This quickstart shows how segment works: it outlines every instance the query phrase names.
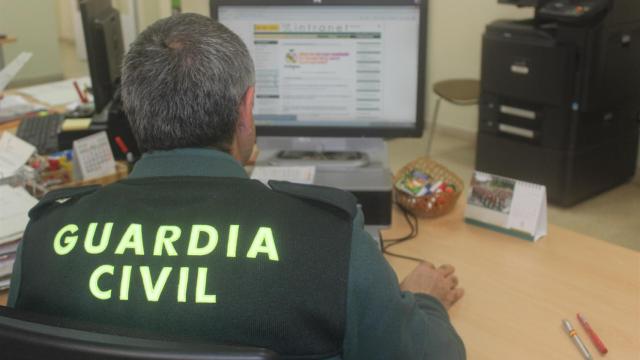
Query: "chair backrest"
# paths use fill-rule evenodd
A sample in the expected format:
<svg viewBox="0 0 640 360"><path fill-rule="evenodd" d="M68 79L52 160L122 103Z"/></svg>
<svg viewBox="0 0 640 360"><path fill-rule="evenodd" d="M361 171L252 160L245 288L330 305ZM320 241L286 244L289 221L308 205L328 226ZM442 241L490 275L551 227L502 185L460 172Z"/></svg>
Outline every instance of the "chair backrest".
<svg viewBox="0 0 640 360"><path fill-rule="evenodd" d="M278 355L266 349L239 346L167 341L102 333L84 329L69 328L65 320L25 313L10 308L0 307L0 358L11 360L61 359L70 360L80 359L109 360L122 360L126 359L147 360L155 359L172 360L265 360L278 359Z"/></svg>

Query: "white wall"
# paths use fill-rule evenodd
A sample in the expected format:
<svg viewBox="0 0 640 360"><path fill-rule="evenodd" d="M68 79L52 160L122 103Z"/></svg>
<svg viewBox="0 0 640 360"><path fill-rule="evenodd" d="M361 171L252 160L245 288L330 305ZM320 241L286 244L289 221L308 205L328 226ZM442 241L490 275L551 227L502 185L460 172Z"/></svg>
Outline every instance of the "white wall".
<svg viewBox="0 0 640 360"><path fill-rule="evenodd" d="M17 86L42 81L49 81L61 79L63 75L60 60L60 53L58 41L58 25L56 17L57 5L55 1L29 0L0 0L0 32L15 36L19 39L16 43L3 46L5 60L7 63L12 60L21 52L25 51L32 52L33 56L17 76L10 86Z"/></svg>
<svg viewBox="0 0 640 360"><path fill-rule="evenodd" d="M73 14L74 10L77 6L76 0L57 0L56 4L58 20L58 34L60 39L67 41L75 41L74 33Z"/></svg>
<svg viewBox="0 0 640 360"><path fill-rule="evenodd" d="M209 16L210 15L209 6L209 0L182 0L182 13L197 13L202 15Z"/></svg>
<svg viewBox="0 0 640 360"><path fill-rule="evenodd" d="M125 51L128 51L130 45L135 39L138 33L137 25L138 19L136 18L136 14L135 1L131 0L118 0L113 2L114 7L118 10L120 15L123 38L124 43L125 47Z"/></svg>
<svg viewBox="0 0 640 360"><path fill-rule="evenodd" d="M528 18L533 16L533 10L529 8L520 9L514 6L497 4L497 0L431 0L429 21L427 74L428 78L428 98L429 102L427 118L430 124L435 99L431 90L433 83L442 80L456 78L480 78L482 35L487 24L501 18L509 19ZM473 106L462 107L449 104L443 102L438 121L439 126L456 128L465 131L475 132L477 128L477 107Z"/></svg>
<svg viewBox="0 0 640 360"><path fill-rule="evenodd" d="M137 0L139 13L140 29L142 30L155 21L161 18L166 17L171 15L171 0ZM209 0L182 0L181 3L182 13L196 13L207 16L210 16L209 7Z"/></svg>
<svg viewBox="0 0 640 360"><path fill-rule="evenodd" d="M171 0L137 0L136 3L137 8L138 24L138 31L142 31L151 24L157 20L171 15Z"/></svg>

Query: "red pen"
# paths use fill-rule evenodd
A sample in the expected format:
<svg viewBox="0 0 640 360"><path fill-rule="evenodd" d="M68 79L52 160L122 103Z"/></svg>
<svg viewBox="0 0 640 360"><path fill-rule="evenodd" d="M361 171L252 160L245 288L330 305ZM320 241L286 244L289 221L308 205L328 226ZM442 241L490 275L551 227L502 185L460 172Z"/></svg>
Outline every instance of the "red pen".
<svg viewBox="0 0 640 360"><path fill-rule="evenodd" d="M114 139L116 143L122 152L124 155L125 153L126 158L129 163L133 163L134 159L134 157L132 153L131 153L126 145L120 136L115 136Z"/></svg>
<svg viewBox="0 0 640 360"><path fill-rule="evenodd" d="M602 341L599 337L591 327L585 318L579 312L576 317L588 334L592 342L601 354L607 354L608 350Z"/></svg>
<svg viewBox="0 0 640 360"><path fill-rule="evenodd" d="M77 81L73 81L73 85L80 99L83 104L88 102L88 100L84 95L80 89L78 84Z"/></svg>

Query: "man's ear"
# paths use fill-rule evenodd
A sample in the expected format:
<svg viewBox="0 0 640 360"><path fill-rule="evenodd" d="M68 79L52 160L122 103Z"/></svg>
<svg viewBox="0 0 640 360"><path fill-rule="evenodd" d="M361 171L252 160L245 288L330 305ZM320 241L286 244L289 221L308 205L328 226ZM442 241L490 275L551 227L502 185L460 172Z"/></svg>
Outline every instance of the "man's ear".
<svg viewBox="0 0 640 360"><path fill-rule="evenodd" d="M255 90L255 86L250 86L245 93L241 102L239 110L239 120L237 124L239 130L253 129L254 126L253 121L253 113Z"/></svg>

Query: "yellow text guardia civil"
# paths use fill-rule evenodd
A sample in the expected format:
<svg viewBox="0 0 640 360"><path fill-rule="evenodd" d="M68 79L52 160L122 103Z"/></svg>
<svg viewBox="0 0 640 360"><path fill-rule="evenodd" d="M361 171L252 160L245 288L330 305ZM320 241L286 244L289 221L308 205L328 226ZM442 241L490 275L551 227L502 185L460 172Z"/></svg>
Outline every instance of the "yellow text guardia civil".
<svg viewBox="0 0 640 360"><path fill-rule="evenodd" d="M134 270L140 274L139 278L147 300L151 302L157 302L163 294L164 288L168 281L177 281L176 302L188 302L188 290L189 276L195 271L196 280L192 298L194 303L201 304L217 303L217 296L207 292L207 267L200 267L194 269L187 267L163 267L155 278L148 266L140 266L124 265L118 268L110 264L104 264L97 267L91 274L87 290L97 299L104 300L116 299L122 301L129 301L129 290L132 284L132 274ZM175 245L184 239L182 227L174 225L161 225L157 227L152 249L145 249L143 234L143 225L132 223L127 226L114 251L114 255L123 255L127 253L139 256L150 254L154 256L179 256ZM189 228L186 256L196 257L209 255L216 250L219 240L218 230L211 225L195 224ZM89 255L98 255L106 252L112 239L113 221L102 224L93 222L88 224L83 242L83 250ZM248 259L256 259L260 256L264 256L270 261L280 261L273 232L270 227L260 226L255 232L250 248L244 256ZM79 251L79 226L75 224L66 224L58 230L53 241L53 249L58 256L65 256L74 251ZM229 225L226 252L226 258L238 258L237 249L239 233L241 233L240 225ZM117 298L113 293L113 289L106 289L99 286L100 279L105 276L115 276L121 278ZM96 235L101 227L99 239ZM172 296L175 294L165 294L165 296Z"/></svg>

